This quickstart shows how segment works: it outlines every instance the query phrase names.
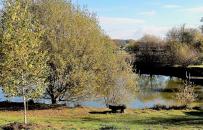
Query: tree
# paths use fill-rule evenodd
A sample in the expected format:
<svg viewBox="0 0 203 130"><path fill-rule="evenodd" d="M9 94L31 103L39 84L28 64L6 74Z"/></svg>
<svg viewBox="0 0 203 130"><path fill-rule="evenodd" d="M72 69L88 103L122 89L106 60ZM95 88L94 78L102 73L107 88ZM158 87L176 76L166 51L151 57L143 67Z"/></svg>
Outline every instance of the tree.
<svg viewBox="0 0 203 130"><path fill-rule="evenodd" d="M167 43L170 47L170 49L169 51L171 55L171 59L173 59L173 64L177 64L185 66L187 66L191 64L197 64L195 63L199 62L200 56L200 54L202 50L202 36L200 32L196 29L192 28L186 28L184 24L182 27L177 28L175 27L170 30L167 34L166 40L167 38Z"/></svg>
<svg viewBox="0 0 203 130"><path fill-rule="evenodd" d="M145 35L135 43L134 42L134 46L131 46L135 49L130 49L134 51L133 53L135 54L135 64L138 66L146 65L150 66L163 65L167 65L168 63L168 50L167 52L168 47L164 40L161 39L155 36L151 35Z"/></svg>
<svg viewBox="0 0 203 130"><path fill-rule="evenodd" d="M158 45L162 45L164 43L163 40L156 36L147 34L145 35L140 39L139 38L139 42L146 43L144 44L149 44L150 46L150 43L153 47L153 44Z"/></svg>
<svg viewBox="0 0 203 130"><path fill-rule="evenodd" d="M170 50L171 58L172 58L174 62L172 63L175 64L182 65L183 67L187 67L189 65L193 64L197 62L199 56L198 52L193 46L179 43L175 42L171 42L169 43L171 48Z"/></svg>
<svg viewBox="0 0 203 130"><path fill-rule="evenodd" d="M195 86L193 84L185 82L183 86L178 86L178 92L176 94L176 99L181 103L179 104L187 106L189 105L193 102L197 100L198 95L195 93L195 89L194 88Z"/></svg>
<svg viewBox="0 0 203 130"><path fill-rule="evenodd" d="M168 42L173 42L180 43L193 46L194 47L197 49L201 46L197 46L202 42L202 35L200 31L194 28L186 28L184 24L183 26L179 27L180 28L176 27L175 27L168 31L166 38Z"/></svg>
<svg viewBox="0 0 203 130"><path fill-rule="evenodd" d="M94 14L90 13L88 10L79 8L75 6L71 3L63 0L39 0L33 5L34 13L38 18L43 26L45 31L44 40L44 47L48 50L48 54L50 58L48 62L50 68L48 82L48 87L46 90L46 98L50 98L53 104L62 101L66 101L77 102L85 100L96 95L102 95L100 90L102 90L108 86L107 80L109 84L116 84L110 82L110 78L117 73L117 69L113 68L114 64L118 64L117 55L117 51L119 50L113 42L103 32L98 24L97 20Z"/></svg>
<svg viewBox="0 0 203 130"><path fill-rule="evenodd" d="M137 86L138 76L132 70L132 68L131 63L125 61L129 58L129 54L123 51L120 51L116 50L113 46L109 46L112 44L106 44L106 49L102 50L103 51L102 56L100 59L102 63L101 70L97 75L100 77L99 84L102 87L98 87L96 91L99 96L100 97L104 98L106 105L111 104L117 105L120 104L127 104L135 96L135 92L137 92Z"/></svg>
<svg viewBox="0 0 203 130"><path fill-rule="evenodd" d="M30 12L31 0L8 0L4 2L4 9L2 21L3 25L3 39L0 48L3 55L1 62L1 85L5 93L10 96L24 96L24 106L25 110L24 117L24 123L27 124L26 111L26 98L36 98L42 95L44 92L46 85L45 81L47 76L47 61L46 52L43 50L41 48L42 41L41 40L43 33L40 26L35 18Z"/></svg>
<svg viewBox="0 0 203 130"><path fill-rule="evenodd" d="M88 90L92 90L89 88L91 86L93 91L94 82L95 82L94 68L96 68L97 56L99 54L98 47L100 42L101 36L100 29L93 15L85 10L80 10L79 8L75 8L71 3L61 0L40 0L35 3L34 8L34 14L39 18L41 23L44 27L45 32L44 39L44 46L48 51L48 55L50 56L50 60L48 61L50 69L48 81L48 87L46 90L46 97L51 98L52 104L56 104L59 101L75 101L79 99L84 99L85 96L90 95Z"/></svg>
<svg viewBox="0 0 203 130"><path fill-rule="evenodd" d="M43 26L43 30L45 30L45 32L43 36L44 37L43 44L44 49L48 51L48 54L50 58L48 62L50 70L49 72L48 81L48 86L46 89L45 97L51 99L52 104L56 104L58 100L62 98L66 92L70 87L68 83L69 74L72 66L68 66L68 64L73 57L69 57L69 49L70 49L67 45L68 40L71 35L71 30L70 28L73 23L73 14L71 4L66 2L62 0L38 0L33 5L33 14L38 18L40 22Z"/></svg>

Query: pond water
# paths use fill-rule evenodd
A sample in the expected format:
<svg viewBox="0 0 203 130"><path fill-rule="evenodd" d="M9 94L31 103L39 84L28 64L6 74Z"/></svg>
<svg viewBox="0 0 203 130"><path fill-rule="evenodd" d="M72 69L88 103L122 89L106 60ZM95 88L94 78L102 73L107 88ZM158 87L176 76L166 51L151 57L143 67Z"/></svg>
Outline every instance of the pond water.
<svg viewBox="0 0 203 130"><path fill-rule="evenodd" d="M176 97L176 93L178 88L183 86L184 84L184 82L180 79L176 78L172 78L164 76L153 76L151 79L151 77L147 75L142 75L139 82L140 90L140 91L141 92L137 93L136 98L127 106L130 108L148 108L152 107L156 105L165 105L167 106L178 105L179 103ZM203 86L195 86L195 95L196 93L198 97L197 98L196 105L203 105ZM81 103L86 106L99 107L105 107L104 101L101 99L99 99L95 101L92 101Z"/></svg>
<svg viewBox="0 0 203 130"><path fill-rule="evenodd" d="M152 77L146 75L142 75L139 82L140 90L140 92L136 94L136 98L130 103L128 105L129 108L148 108L153 107L153 106L158 104L161 105L171 106L172 105L177 105L178 103L176 96L177 88L183 86L184 84L182 80L180 79L167 77L165 76L154 76L151 78ZM96 107L106 107L103 99L96 99L98 100L89 101L81 103L83 106ZM202 106L203 104L203 86L195 86L195 93L198 95L196 103L197 104ZM0 101L7 101L5 100L17 102L23 102L22 97L6 98L3 93L1 89L0 92ZM45 103L50 103L50 101L41 99L42 100L38 100L38 102Z"/></svg>

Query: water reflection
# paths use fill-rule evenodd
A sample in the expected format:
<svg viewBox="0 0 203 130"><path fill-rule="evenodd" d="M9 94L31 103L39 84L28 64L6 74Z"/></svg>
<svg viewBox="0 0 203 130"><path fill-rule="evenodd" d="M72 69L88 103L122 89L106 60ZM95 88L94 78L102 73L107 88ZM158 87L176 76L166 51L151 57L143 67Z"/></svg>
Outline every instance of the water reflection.
<svg viewBox="0 0 203 130"><path fill-rule="evenodd" d="M178 105L179 103L176 98L176 93L178 89L178 87L180 87L184 85L184 81L183 81L180 79L172 77L162 76L155 76L143 75L140 77L139 84L139 88L140 92L138 94L137 92L136 99L128 106L131 108L148 108L152 107L157 104L169 106L174 105ZM104 103L101 98L100 100L88 102L84 102L83 105L87 106L98 107L105 107ZM198 99L197 104L201 104L203 100L203 86L196 86L195 89L195 93L199 94L198 95Z"/></svg>
<svg viewBox="0 0 203 130"><path fill-rule="evenodd" d="M7 97L6 96L3 92L1 88L0 90L0 101L4 101L17 102L22 102L22 98L20 97L9 97L11 98Z"/></svg>
<svg viewBox="0 0 203 130"><path fill-rule="evenodd" d="M136 99L132 101L129 105L130 108L148 108L158 104L170 106L171 105L177 105L178 103L177 99L175 98L178 87L180 87L184 85L184 82L180 79L172 77L174 78L172 78L164 76L153 76L151 77L147 75L143 75L140 77L139 84L139 88L140 92L136 94ZM85 106L96 107L106 107L103 99L101 98L93 101L89 101L81 103L81 104ZM195 89L195 93L199 94L198 95L198 101L195 103L199 104L203 103L203 86L196 86ZM5 101L7 100L17 102L22 102L22 98L20 97L10 98L6 98L1 89L0 91L0 101ZM38 101L44 103L51 103L49 102L51 101L42 99Z"/></svg>
<svg viewBox="0 0 203 130"><path fill-rule="evenodd" d="M154 105L158 104L170 106L171 105L175 105L179 104L179 103L176 98L176 95L178 88L183 86L185 82L180 79L172 77L174 78L172 78L164 76L153 76L151 77L146 75L142 75L140 81L140 93L138 93L137 98L138 100L142 101L143 104L147 104L150 103ZM201 104L203 97L203 87L201 86L195 86L195 93L198 94L198 99L197 103ZM148 107L150 106L145 106Z"/></svg>

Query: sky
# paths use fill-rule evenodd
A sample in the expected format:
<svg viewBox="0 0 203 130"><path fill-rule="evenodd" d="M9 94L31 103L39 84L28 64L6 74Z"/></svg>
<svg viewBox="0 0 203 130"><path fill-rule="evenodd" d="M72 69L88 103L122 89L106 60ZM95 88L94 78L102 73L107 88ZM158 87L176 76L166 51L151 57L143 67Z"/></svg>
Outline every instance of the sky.
<svg viewBox="0 0 203 130"><path fill-rule="evenodd" d="M163 38L169 29L180 26L184 24L189 27L199 28L202 23L200 21L201 17L203 17L203 0L72 0L73 4L77 4L81 7L87 8L91 12L96 13L100 24L105 33L114 39L137 39L141 38L145 34L150 34L158 36Z"/></svg>

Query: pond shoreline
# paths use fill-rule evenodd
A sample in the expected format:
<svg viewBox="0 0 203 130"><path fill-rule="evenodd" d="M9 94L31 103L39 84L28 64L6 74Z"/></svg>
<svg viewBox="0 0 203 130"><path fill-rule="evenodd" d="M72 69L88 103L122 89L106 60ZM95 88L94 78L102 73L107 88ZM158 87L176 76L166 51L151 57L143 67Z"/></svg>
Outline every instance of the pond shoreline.
<svg viewBox="0 0 203 130"><path fill-rule="evenodd" d="M64 104L52 104L36 103L31 103L31 105L28 101L28 110L41 110L58 109L65 108L69 109L86 108L92 108L100 110L101 109L109 109L106 107L93 107L83 106L71 107L67 106ZM128 108L127 106L127 109L132 110L151 110L149 109L154 110L203 110L203 107L197 106L190 107L185 105L175 105L171 106L161 105L154 105L153 107L147 108ZM10 111L20 111L24 109L23 102L0 102L0 111L5 111L3 110Z"/></svg>

